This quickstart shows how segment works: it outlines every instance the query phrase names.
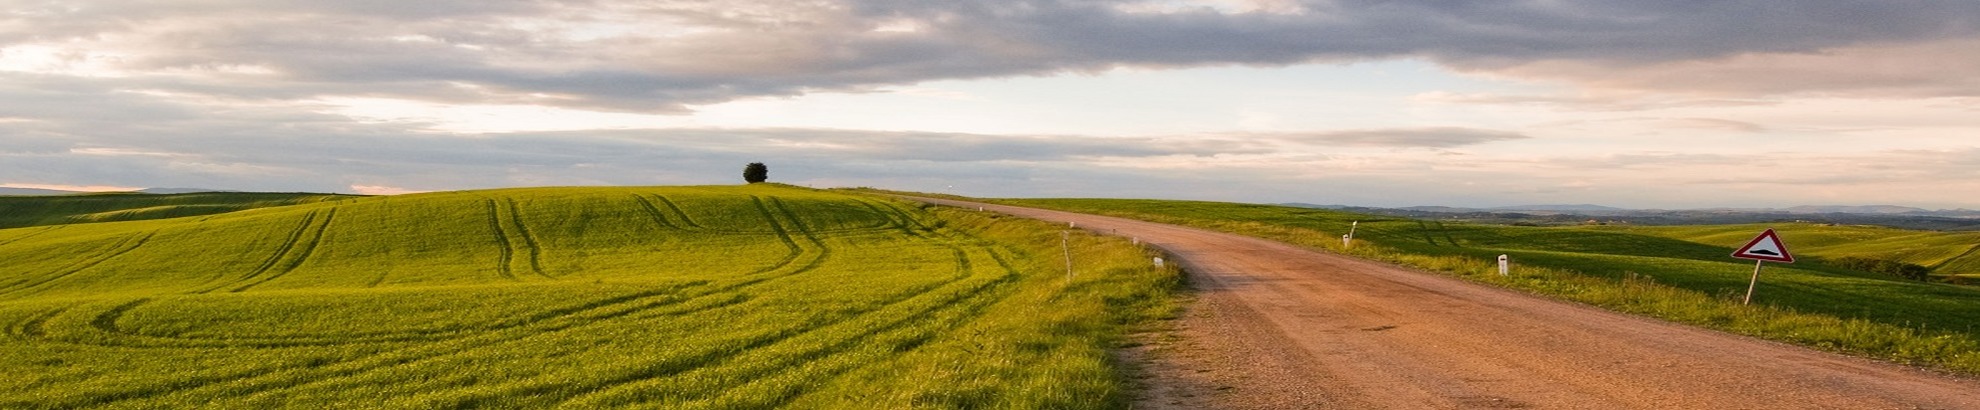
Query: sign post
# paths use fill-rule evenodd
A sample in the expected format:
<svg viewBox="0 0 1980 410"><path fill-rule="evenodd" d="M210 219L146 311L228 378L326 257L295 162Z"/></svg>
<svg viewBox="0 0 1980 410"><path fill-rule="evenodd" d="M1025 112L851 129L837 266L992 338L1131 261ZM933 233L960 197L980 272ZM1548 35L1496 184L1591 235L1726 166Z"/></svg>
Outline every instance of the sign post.
<svg viewBox="0 0 1980 410"><path fill-rule="evenodd" d="M1736 258L1755 260L1756 264L1751 277L1748 290L1742 304L1750 304L1754 291L1757 286L1757 278L1765 262L1771 261L1785 263L1793 263L1794 259L1774 229L1769 228L1731 255Z"/></svg>
<svg viewBox="0 0 1980 410"><path fill-rule="evenodd" d="M1062 231L1062 247L1064 251L1067 274L1066 281L1067 285L1071 284L1073 277L1073 267L1072 260L1070 256L1069 241L1069 231Z"/></svg>
<svg viewBox="0 0 1980 410"><path fill-rule="evenodd" d="M1346 248L1351 246L1351 242L1355 231L1358 226L1358 220L1351 223L1350 231L1343 236L1343 247Z"/></svg>
<svg viewBox="0 0 1980 410"><path fill-rule="evenodd" d="M1500 276L1508 276L1509 272L1509 255L1503 254L1498 257L1498 267Z"/></svg>

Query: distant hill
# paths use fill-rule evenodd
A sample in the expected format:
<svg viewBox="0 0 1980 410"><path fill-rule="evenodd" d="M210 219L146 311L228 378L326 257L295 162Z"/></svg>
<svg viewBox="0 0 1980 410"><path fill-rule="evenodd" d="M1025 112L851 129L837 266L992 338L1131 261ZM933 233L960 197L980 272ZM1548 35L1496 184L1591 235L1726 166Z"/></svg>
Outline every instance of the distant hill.
<svg viewBox="0 0 1980 410"><path fill-rule="evenodd" d="M345 195L309 193L226 193L216 192L173 194L152 194L132 192L118 192L80 195L17 196L0 197L0 229L63 224L158 219L216 214L268 207L323 202L356 197Z"/></svg>
<svg viewBox="0 0 1980 410"><path fill-rule="evenodd" d="M1344 205L1326 205L1306 203L1295 202L1293 203L1286 203L1276 204L1279 205L1293 207L1316 209L1342 209L1351 208L1350 206Z"/></svg>
<svg viewBox="0 0 1980 410"><path fill-rule="evenodd" d="M1934 211L1919 208L1889 205L1870 205L1868 206L1799 206L1787 208L1780 210L1791 213L1839 213L1862 214L1896 214L1919 213L1929 213Z"/></svg>
<svg viewBox="0 0 1980 410"><path fill-rule="evenodd" d="M37 196L66 195L80 193L75 191L69 191L45 189L25 188L16 188L0 187L0 196Z"/></svg>
<svg viewBox="0 0 1980 410"><path fill-rule="evenodd" d="M1556 212L1604 212L1627 211L1628 209L1588 204L1579 204L1575 205L1531 205L1513 206L1489 208L1489 210L1514 211L1533 211Z"/></svg>
<svg viewBox="0 0 1980 410"><path fill-rule="evenodd" d="M240 192L242 191L225 190L198 188L147 188L135 192L150 194L176 194L197 193L220 192Z"/></svg>
<svg viewBox="0 0 1980 410"><path fill-rule="evenodd" d="M1455 220L1493 224L1574 225L1594 223L1603 224L1668 225L1763 223L1770 222L1807 222L1849 225L1875 225L1911 229L1950 231L1980 230L1980 211L1960 209L1931 211L1919 208L1885 205L1859 206L1801 206L1780 209L1766 208L1732 209L1728 208L1674 210L1638 210L1595 205L1531 205L1488 208L1471 208L1440 206L1419 206L1396 208L1337 206L1317 206L1295 203L1280 205L1426 219Z"/></svg>

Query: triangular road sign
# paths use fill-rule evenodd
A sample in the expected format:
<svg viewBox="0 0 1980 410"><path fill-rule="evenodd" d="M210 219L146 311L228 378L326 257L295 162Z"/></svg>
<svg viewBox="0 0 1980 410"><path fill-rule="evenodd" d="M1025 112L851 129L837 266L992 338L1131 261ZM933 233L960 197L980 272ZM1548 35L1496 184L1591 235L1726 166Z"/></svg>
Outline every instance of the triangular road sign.
<svg viewBox="0 0 1980 410"><path fill-rule="evenodd" d="M1794 259L1775 231L1770 228L1731 255L1736 258L1789 263L1793 263Z"/></svg>

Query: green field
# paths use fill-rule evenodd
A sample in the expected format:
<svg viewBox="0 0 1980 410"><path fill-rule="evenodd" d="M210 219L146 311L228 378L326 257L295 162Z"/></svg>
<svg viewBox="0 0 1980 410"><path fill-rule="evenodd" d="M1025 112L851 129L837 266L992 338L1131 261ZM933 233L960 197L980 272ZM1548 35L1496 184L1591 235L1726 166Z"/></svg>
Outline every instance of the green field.
<svg viewBox="0 0 1980 410"><path fill-rule="evenodd" d="M209 215L259 208L312 203L357 198L345 195L302 193L263 193L208 192L180 194L109 193L59 196L0 196L0 229L78 223L144 220Z"/></svg>
<svg viewBox="0 0 1980 410"><path fill-rule="evenodd" d="M1093 199L1023 199L997 202L1152 220L1257 236L1453 274L1471 279L1645 315L1812 346L1980 374L1980 288L1909 280L1826 265L1825 260L1851 256L1898 260L1936 268L1939 275L1980 274L1979 233L1914 231L1875 227L1798 224L1655 227L1527 227L1450 223L1278 206L1185 201ZM1740 306L1754 263L1728 257L1732 251L1768 227L1776 228L1799 261L1794 264L1767 264L1755 298L1756 307ZM1496 275L1496 256L1511 255L1515 274L1506 278ZM1343 249L1340 238L1358 220L1355 247Z"/></svg>
<svg viewBox="0 0 1980 410"><path fill-rule="evenodd" d="M1062 267L1059 230L1046 224L857 195L758 185L735 187L509 189L359 198L254 209L199 217L0 229L0 322L6 329L0 351L0 408L540 408L544 407L745 408L1104 408L1125 406L1123 371L1106 353L1132 324L1172 312L1177 272L1147 266L1147 251L1116 239L1073 235L1079 277L1068 282Z"/></svg>

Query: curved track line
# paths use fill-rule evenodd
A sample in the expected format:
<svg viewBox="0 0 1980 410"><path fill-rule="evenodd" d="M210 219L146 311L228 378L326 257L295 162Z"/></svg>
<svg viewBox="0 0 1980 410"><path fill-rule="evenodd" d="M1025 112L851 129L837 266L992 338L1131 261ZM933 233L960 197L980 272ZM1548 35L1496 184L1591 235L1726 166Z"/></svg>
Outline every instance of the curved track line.
<svg viewBox="0 0 1980 410"><path fill-rule="evenodd" d="M385 351L337 362L306 367L289 367L226 378L205 378L175 382L172 386L144 388L136 391L114 392L98 396L112 403L155 397L184 391L217 389L242 393L274 391L323 382L337 378L389 368L399 364L431 360L458 355L470 351L533 336L600 324L609 319L684 314L743 302L748 298L722 297L736 290L794 276L819 267L831 252L829 247L813 235L800 230L801 237L817 251L809 251L784 227L757 198L758 209L791 252L777 264L746 275L750 276L726 285L678 295L682 289L670 289L601 300L580 309L539 314L532 320L508 329L484 331L403 350ZM491 223L499 229L499 211L490 199ZM282 347L304 345L291 343L279 346L249 346L254 347ZM231 345L240 346L239 341L230 341ZM808 260L800 261L805 255L812 255ZM247 383L242 386L229 383Z"/></svg>
<svg viewBox="0 0 1980 410"><path fill-rule="evenodd" d="M105 393L90 401L111 404L197 390L219 390L235 392L240 395L289 389L389 368L402 364L435 360L534 336L601 324L605 319L687 314L743 302L747 298L721 297L737 290L795 276L821 265L830 252L816 237L804 236L819 251L809 252L798 244L764 207L759 209L792 252L778 264L744 275L751 276L729 284L678 295L684 288L660 290L597 301L581 309L537 315L541 320L527 322L510 329L482 332L399 350L389 350L322 365L286 367L234 377L181 380L169 387ZM808 254L814 256L800 265L797 259ZM248 386L233 386L232 383L246 383Z"/></svg>
<svg viewBox="0 0 1980 410"><path fill-rule="evenodd" d="M501 221L501 213L497 202L492 199L484 199L488 209L490 228L495 237L499 251L497 265L497 272L500 277L513 281L519 280L513 273L510 266L513 258L513 249L510 241L504 232Z"/></svg>
<svg viewBox="0 0 1980 410"><path fill-rule="evenodd" d="M657 207L652 201L638 194L630 194L643 209L652 220L657 224L664 227L675 230L683 230L680 226L673 223L664 217Z"/></svg>
<svg viewBox="0 0 1980 410"><path fill-rule="evenodd" d="M43 328L47 321L63 313L76 305L70 305L51 310L45 313L35 315L21 322L9 327L9 333L23 339L28 340L38 339L42 337L46 334Z"/></svg>
<svg viewBox="0 0 1980 410"><path fill-rule="evenodd" d="M93 258L87 259L59 268L47 278L37 281L30 280L10 286L11 289L0 293L0 295L16 294L22 292L27 292L36 288L49 285L60 280L68 278L108 261L124 255L146 244L158 231L153 230L136 237L134 242L131 236L127 236L114 245L111 251Z"/></svg>
<svg viewBox="0 0 1980 410"><path fill-rule="evenodd" d="M1957 256L1943 260L1938 263L1933 265L1931 269L1936 270L1960 259L1967 257L1976 253L1976 251L1980 251L1980 244L1975 244L1961 254Z"/></svg>
<svg viewBox="0 0 1980 410"><path fill-rule="evenodd" d="M251 280L256 277L263 274L278 264L283 257L287 255L308 231L319 212L313 211L305 214L294 229L289 233L286 240L260 264L254 269L237 280L214 285L190 293L209 293L225 287L230 284ZM218 273L205 282L211 282L219 280L224 277L224 273Z"/></svg>
<svg viewBox="0 0 1980 410"><path fill-rule="evenodd" d="M531 270L537 275L549 279L555 279L555 277L545 273L540 264L541 247L532 232L524 222L520 213L519 206L513 198L505 198L507 203L511 221L517 229L517 231L523 240L528 252L528 260Z"/></svg>
<svg viewBox="0 0 1980 410"><path fill-rule="evenodd" d="M315 226L313 235L310 241L299 251L299 255L282 264L278 269L251 283L228 290L237 293L273 281L294 271L310 258L320 246L326 233L333 222L337 209L331 207L323 216L320 222Z"/></svg>
<svg viewBox="0 0 1980 410"><path fill-rule="evenodd" d="M670 315L681 315L741 303L744 299L729 298L723 299L718 297L744 288L756 286L768 281L787 278L818 268L831 253L830 248L805 229L801 223L793 221L793 228L787 229L777 219L761 199L752 197L754 201L771 227L787 245L791 247L793 253L776 265L751 274L772 274L767 276L742 280L675 301L666 301L650 306L634 307L595 317L586 322L566 324L555 328L523 334L503 336L496 339L410 359L404 359L387 363L392 365L441 359L540 334L562 331L577 327L597 325L608 319L625 318L641 319ZM712 305L677 311L649 312L656 307L685 303L710 299ZM333 381L327 378L318 378L302 383L276 387L274 389L289 389L311 384ZM817 250L810 253L789 233L794 230ZM342 375L348 376L380 370L385 366L368 366ZM813 257L799 265L796 260L808 254Z"/></svg>
<svg viewBox="0 0 1980 410"><path fill-rule="evenodd" d="M58 230L72 225L65 224L63 225L57 225L46 227L42 229L3 241L0 241L0 246L4 246L26 239L41 235L51 231Z"/></svg>
<svg viewBox="0 0 1980 410"><path fill-rule="evenodd" d="M664 195L654 194L650 194L655 198L661 201L664 205L681 218L684 224L688 227L695 229L708 229L704 226L696 221L684 211L681 207Z"/></svg>
<svg viewBox="0 0 1980 410"><path fill-rule="evenodd" d="M751 340L741 348L733 349L737 354L724 355L722 351L709 351L656 364L597 383L588 384L583 388L591 392L565 398L559 405L567 406L574 402L587 402L578 406L625 404L613 401L611 396L650 389L649 383L669 384L668 379L688 377L696 373L717 373L691 376L699 381L725 373L744 373L728 376L742 379L728 385L739 386L764 376L777 374L776 370L852 348L881 334L913 324L941 317L937 312L954 311L980 312L981 308L1002 299L995 293L1019 275L1011 272L985 276L984 281L969 284L965 279L977 276L967 261L967 254L959 250L962 260L956 265L964 270L956 278L912 291L882 305L832 322L824 322L798 329L792 329ZM796 355L773 356L764 360L747 360L752 351L786 343L803 343L800 339L833 337L826 332L844 328L856 329L851 335L802 350ZM682 398L690 401L721 395L726 391L713 391L696 397ZM849 369L843 366L826 373L837 374ZM745 361L741 366L728 366L724 364ZM783 400L799 392L792 391Z"/></svg>

